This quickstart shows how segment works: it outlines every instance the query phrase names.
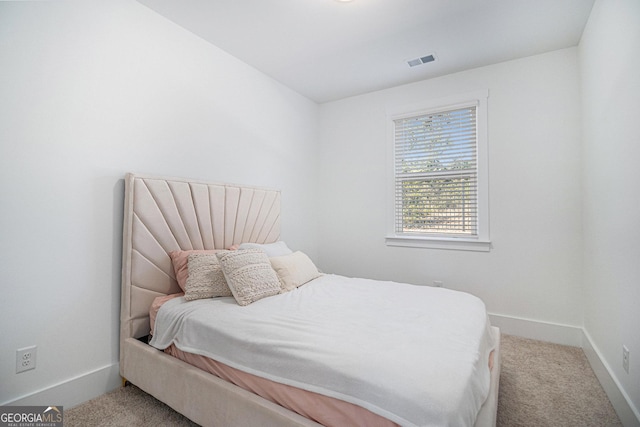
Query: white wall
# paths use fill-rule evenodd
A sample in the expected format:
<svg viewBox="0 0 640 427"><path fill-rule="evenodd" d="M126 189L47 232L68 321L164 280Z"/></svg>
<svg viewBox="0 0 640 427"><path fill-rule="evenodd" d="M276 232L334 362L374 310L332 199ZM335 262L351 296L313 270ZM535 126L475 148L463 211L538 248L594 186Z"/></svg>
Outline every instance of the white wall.
<svg viewBox="0 0 640 427"><path fill-rule="evenodd" d="M637 163L640 156L640 134L637 129L640 115L640 3L636 0L607 0L596 2L579 47L582 82L584 159L583 178L583 196L585 309L584 328L618 385L623 389L634 408L637 423L640 415L640 169ZM622 367L622 345L630 349L630 370L627 374Z"/></svg>
<svg viewBox="0 0 640 427"><path fill-rule="evenodd" d="M446 287L470 292L483 298L490 313L578 327L582 325L581 250L580 114L577 49L573 48L498 64L321 105L320 170L321 194L319 262L324 270L342 274L427 284L441 279ZM385 114L387 108L418 103L422 100L449 96L480 89L489 89L488 116L491 251L487 253L445 250L386 247L384 240L386 227L388 168Z"/></svg>
<svg viewBox="0 0 640 427"><path fill-rule="evenodd" d="M316 184L317 106L136 2L121 0L100 2L0 2L0 274L3 296L0 300L0 405L103 368L117 374L118 342L123 175L129 171L187 177L280 188L283 192L283 237L291 246L316 256L314 225L317 219L313 189ZM37 369L15 375L15 349L37 344ZM57 394L56 400L27 403L71 405L77 402ZM79 399L92 397L87 390L76 390Z"/></svg>

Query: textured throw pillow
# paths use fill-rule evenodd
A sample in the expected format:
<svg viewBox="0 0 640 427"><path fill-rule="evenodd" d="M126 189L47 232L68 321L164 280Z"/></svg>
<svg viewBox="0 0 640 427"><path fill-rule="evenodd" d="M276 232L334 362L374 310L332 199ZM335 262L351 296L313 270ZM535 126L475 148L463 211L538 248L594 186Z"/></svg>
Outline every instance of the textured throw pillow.
<svg viewBox="0 0 640 427"><path fill-rule="evenodd" d="M185 300L189 301L198 299L227 296L231 296L232 293L228 286L216 254L198 253L188 255L188 276L185 287Z"/></svg>
<svg viewBox="0 0 640 427"><path fill-rule="evenodd" d="M270 257L287 255L292 253L284 241L277 241L277 242L265 244L253 243L242 243L237 249L259 249L263 251Z"/></svg>
<svg viewBox="0 0 640 427"><path fill-rule="evenodd" d="M308 256L302 252L297 251L289 255L269 258L271 264L281 282L282 291L287 292L293 290L302 285L322 275Z"/></svg>
<svg viewBox="0 0 640 427"><path fill-rule="evenodd" d="M224 276L233 295L239 305L245 306L266 297L278 294L281 288L279 280L275 272L272 268L268 257L262 250L256 249L246 249L217 254Z"/></svg>
<svg viewBox="0 0 640 427"><path fill-rule="evenodd" d="M188 267L187 269L188 256L195 253L214 254L221 251L219 250L180 250L178 251L173 251L168 253L172 261L177 282L182 291L186 290L185 289L186 282L188 275Z"/></svg>

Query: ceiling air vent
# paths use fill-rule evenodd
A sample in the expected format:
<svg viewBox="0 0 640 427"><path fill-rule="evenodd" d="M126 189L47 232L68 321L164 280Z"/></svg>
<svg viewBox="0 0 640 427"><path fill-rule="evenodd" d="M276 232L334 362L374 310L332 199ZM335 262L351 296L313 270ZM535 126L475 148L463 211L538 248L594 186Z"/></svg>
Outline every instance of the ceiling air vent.
<svg viewBox="0 0 640 427"><path fill-rule="evenodd" d="M410 67L414 67L426 63L435 61L435 58L433 54L425 56L409 60L407 62Z"/></svg>

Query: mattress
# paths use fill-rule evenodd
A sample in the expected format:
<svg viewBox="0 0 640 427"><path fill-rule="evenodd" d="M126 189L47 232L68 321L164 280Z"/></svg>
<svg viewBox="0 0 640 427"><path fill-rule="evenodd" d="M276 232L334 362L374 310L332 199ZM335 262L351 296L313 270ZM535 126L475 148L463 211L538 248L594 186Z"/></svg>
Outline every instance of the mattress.
<svg viewBox="0 0 640 427"><path fill-rule="evenodd" d="M187 352L208 357L239 371L349 403L390 421L404 425L472 425L489 389L489 358L494 345L484 306L480 300L468 294L443 289L326 275L288 293L264 299L246 307L239 307L232 299L218 298L187 303L180 297L165 303L158 312L152 345L164 349L173 347L176 355ZM216 326L196 332L203 325ZM194 345L209 341L209 346Z"/></svg>
<svg viewBox="0 0 640 427"><path fill-rule="evenodd" d="M340 427L344 426L363 427L397 427L398 424L351 403L270 380L235 369L225 364L206 357L181 351L175 345L171 345L165 353L216 376L279 405L327 427Z"/></svg>
<svg viewBox="0 0 640 427"><path fill-rule="evenodd" d="M235 369L225 364L204 356L183 351L172 344L163 351L169 355L242 388L327 427L339 427L347 425L355 427L397 427L398 424L351 403L273 381ZM160 308L164 303L174 298L182 297L185 293L178 293L155 298L150 310L151 335L155 325L155 319Z"/></svg>

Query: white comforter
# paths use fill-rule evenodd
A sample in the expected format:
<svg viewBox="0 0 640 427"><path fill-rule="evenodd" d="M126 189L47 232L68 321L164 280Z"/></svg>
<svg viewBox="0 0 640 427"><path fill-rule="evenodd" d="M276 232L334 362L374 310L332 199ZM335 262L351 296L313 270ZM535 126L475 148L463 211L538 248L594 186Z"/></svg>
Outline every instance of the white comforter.
<svg viewBox="0 0 640 427"><path fill-rule="evenodd" d="M472 295L446 289L325 275L290 292L263 299L245 307L238 306L231 297L186 302L183 298L176 298L164 304L158 313L151 345L162 350L173 343L181 350L207 356L238 369L266 378L354 403L402 425L411 426L472 426L489 390L490 376L488 361L493 342L484 303Z"/></svg>

